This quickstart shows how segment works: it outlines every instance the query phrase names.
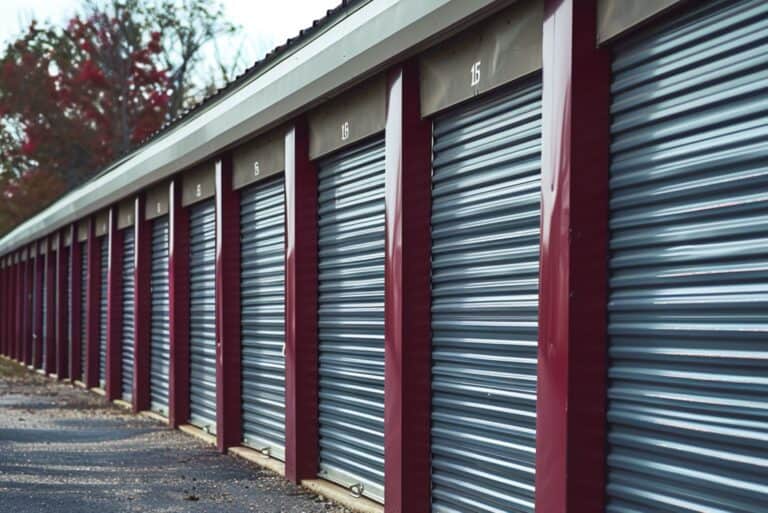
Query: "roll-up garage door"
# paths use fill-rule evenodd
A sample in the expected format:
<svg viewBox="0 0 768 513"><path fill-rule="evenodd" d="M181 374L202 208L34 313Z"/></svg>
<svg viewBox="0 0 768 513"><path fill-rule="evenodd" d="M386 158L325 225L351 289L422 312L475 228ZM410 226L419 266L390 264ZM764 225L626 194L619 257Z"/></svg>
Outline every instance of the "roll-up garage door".
<svg viewBox="0 0 768 513"><path fill-rule="evenodd" d="M537 360L537 325L540 215L541 93L539 77L480 100L476 100L436 118L433 127L432 234L432 511L436 513L534 512L535 439Z"/></svg>
<svg viewBox="0 0 768 513"><path fill-rule="evenodd" d="M80 379L85 382L86 369L87 365L87 338L86 340L88 313L87 309L88 273L88 261L87 242L81 242L81 260L80 264L81 280L80 294L81 308L81 337L80 341L81 349L81 370Z"/></svg>
<svg viewBox="0 0 768 513"><path fill-rule="evenodd" d="M284 285L285 263L285 206L284 177L243 190L241 198L241 292L242 398L243 434L245 444L284 460L285 434L285 360L283 354L285 327L284 311L285 307Z"/></svg>
<svg viewBox="0 0 768 513"><path fill-rule="evenodd" d="M758 0L697 3L695 10L617 45L613 62L610 200L610 254L608 436L608 512L705 512L752 513L768 507L768 247L768 3Z"/></svg>
<svg viewBox="0 0 768 513"><path fill-rule="evenodd" d="M99 382L102 389L105 387L106 368L107 330L107 304L108 276L109 260L108 262L109 249L107 237L103 237L100 242L100 280L99 303Z"/></svg>
<svg viewBox="0 0 768 513"><path fill-rule="evenodd" d="M215 314L215 204L213 200L207 201L190 207L190 390L190 423L211 433L216 433L216 347Z"/></svg>
<svg viewBox="0 0 768 513"><path fill-rule="evenodd" d="M71 369L71 363L75 357L72 351L72 308L73 302L72 295L72 291L73 261L72 263L73 253L71 245L67 250L66 273L66 303L67 307L66 322L67 344L66 368ZM74 378L74 376L70 376L70 378Z"/></svg>
<svg viewBox="0 0 768 513"><path fill-rule="evenodd" d="M134 288L135 249L134 240L135 236L133 228L129 228L123 231L122 290L122 347L121 351L122 369L122 396L124 400L130 402L132 397L133 376L134 368L134 312L135 308L134 301Z"/></svg>
<svg viewBox="0 0 768 513"><path fill-rule="evenodd" d="M383 432L384 408L384 140L378 138L372 142L343 151L319 163L319 393L320 475L379 501L384 498L384 447Z"/></svg>
<svg viewBox="0 0 768 513"><path fill-rule="evenodd" d="M39 302L41 310L42 320L42 328L40 336L41 341L41 352L42 356L40 369L46 369L47 347L47 295L48 275L47 271L48 267L44 257L39 257L43 259L42 282L42 293Z"/></svg>
<svg viewBox="0 0 768 513"><path fill-rule="evenodd" d="M169 393L170 338L169 325L169 227L168 216L153 220L152 225L152 247L150 284L151 292L150 392L151 402L151 410L168 415Z"/></svg>

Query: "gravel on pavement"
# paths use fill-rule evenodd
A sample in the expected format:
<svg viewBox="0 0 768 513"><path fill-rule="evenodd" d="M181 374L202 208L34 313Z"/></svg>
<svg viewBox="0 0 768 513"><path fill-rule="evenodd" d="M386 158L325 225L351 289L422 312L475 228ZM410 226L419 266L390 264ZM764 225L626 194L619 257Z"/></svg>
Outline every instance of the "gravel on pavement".
<svg viewBox="0 0 768 513"><path fill-rule="evenodd" d="M222 454L198 439L169 428L150 418L133 415L93 393L42 376L4 358L0 358L0 512L29 513L111 513L116 512L189 513L346 513L345 509L288 482L280 476L246 461Z"/></svg>

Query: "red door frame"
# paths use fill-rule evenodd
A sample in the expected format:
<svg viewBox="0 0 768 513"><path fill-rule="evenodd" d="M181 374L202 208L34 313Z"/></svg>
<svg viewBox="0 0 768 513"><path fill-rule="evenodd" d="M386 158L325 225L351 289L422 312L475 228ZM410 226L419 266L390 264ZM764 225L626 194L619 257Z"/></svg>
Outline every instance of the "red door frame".
<svg viewBox="0 0 768 513"><path fill-rule="evenodd" d="M46 295L43 299L46 303L46 327L45 332L46 354L45 362L43 362L45 374L51 374L55 372L57 355L56 326L56 261L58 250L54 245L50 237L45 239L48 247L44 260L45 264Z"/></svg>
<svg viewBox="0 0 768 513"><path fill-rule="evenodd" d="M169 185L169 226L170 232L169 255L169 300L170 312L169 316L170 338L169 401L169 425L175 428L188 422L190 402L189 335L190 308L189 289L189 211L182 206L182 182L180 177L176 177Z"/></svg>
<svg viewBox="0 0 768 513"><path fill-rule="evenodd" d="M215 265L216 279L216 353L217 448L224 453L229 447L240 445L242 441L241 377L240 304L240 191L233 188L233 162L231 153L226 153L216 161L215 172L216 234L216 261Z"/></svg>
<svg viewBox="0 0 768 513"><path fill-rule="evenodd" d="M84 383L84 370L81 362L82 346L85 342L82 338L82 287L88 284L83 284L82 269L82 244L78 239L78 230L77 223L73 223L70 227L71 276L70 301L71 306L70 317L70 370L69 375L72 382L78 380Z"/></svg>
<svg viewBox="0 0 768 513"><path fill-rule="evenodd" d="M151 325L151 293L150 284L151 262L151 220L147 220L145 214L145 197L143 193L136 197L134 207L134 238L135 242L134 279L134 379L132 393L132 411L136 413L150 408L150 347Z"/></svg>
<svg viewBox="0 0 768 513"><path fill-rule="evenodd" d="M95 221L92 217L88 222L88 236L86 247L88 264L86 286L87 295L86 300L86 368L84 372L84 383L87 388L99 387L99 312L101 275L100 270L100 246L101 240L95 237Z"/></svg>
<svg viewBox="0 0 768 513"><path fill-rule="evenodd" d="M68 310L68 303L66 294L67 284L67 260L71 247L65 246L65 230L61 229L58 233L58 246L56 254L55 268L56 282L56 292L54 302L56 306L55 311L56 353L57 357L56 361L55 370L59 380L67 379L69 375L68 357L69 359L68 346L67 320Z"/></svg>
<svg viewBox="0 0 768 513"><path fill-rule="evenodd" d="M113 401L122 397L122 367L121 362L122 346L123 302L122 288L123 246L123 231L118 229L117 225L118 217L118 206L111 206L108 215L108 231L105 241L108 245L107 298L107 331L105 373L105 393L107 400Z"/></svg>
<svg viewBox="0 0 768 513"><path fill-rule="evenodd" d="M430 435L431 297L431 235L430 231L431 195L431 123L421 117L418 61L409 61L388 73L388 94L385 136L385 219L386 227L385 280L385 511L395 513L422 513L430 510L431 472Z"/></svg>
<svg viewBox="0 0 768 513"><path fill-rule="evenodd" d="M318 285L317 266L318 238L317 217L318 195L318 181L316 168L309 156L309 130L306 118L300 118L288 129L285 139L286 246L285 293L286 309L285 313L286 403L285 431L286 437L285 460L285 475L292 482L316 478L319 466L318 425L318 369L317 302Z"/></svg>
<svg viewBox="0 0 768 513"><path fill-rule="evenodd" d="M546 0L543 30L543 111L541 260L539 315L536 480L536 511L540 513L599 512L605 508L605 397L606 375L606 304L607 272L610 63L609 51L596 47L597 0Z"/></svg>

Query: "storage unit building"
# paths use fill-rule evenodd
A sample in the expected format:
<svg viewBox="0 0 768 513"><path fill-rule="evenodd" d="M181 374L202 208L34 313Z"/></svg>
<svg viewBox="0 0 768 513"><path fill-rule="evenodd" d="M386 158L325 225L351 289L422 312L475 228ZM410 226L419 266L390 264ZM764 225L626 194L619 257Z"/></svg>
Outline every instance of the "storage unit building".
<svg viewBox="0 0 768 513"><path fill-rule="evenodd" d="M768 308L768 4L758 0L620 2L615 0L352 1L343 4L195 110L167 127L100 175L0 240L3 349L10 355L42 362L49 305L51 237L70 229L83 261L68 256L67 302L80 303L85 342L88 232L103 241L108 229L122 230L122 347L122 398L167 416L170 426L189 424L214 436L220 452L232 448L286 474L287 478L382 513L684 512L751 513L768 505ZM95 246L101 281L98 355L103 386L106 345L107 244ZM104 212L145 204L144 219L99 229ZM14 344L28 316L29 335L21 348ZM96 360L82 343L82 368ZM72 287L75 272L82 273L83 287Z"/></svg>

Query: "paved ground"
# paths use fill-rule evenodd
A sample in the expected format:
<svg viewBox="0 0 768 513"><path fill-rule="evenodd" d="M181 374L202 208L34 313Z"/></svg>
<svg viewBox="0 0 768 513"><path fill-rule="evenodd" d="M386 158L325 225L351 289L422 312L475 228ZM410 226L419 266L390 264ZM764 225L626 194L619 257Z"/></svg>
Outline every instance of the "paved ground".
<svg viewBox="0 0 768 513"><path fill-rule="evenodd" d="M131 415L92 393L48 380L0 357L0 511L19 513L110 513L114 512L269 513L341 513L345 510L287 482L281 477L242 460L220 454L197 439L165 427L151 419Z"/></svg>

